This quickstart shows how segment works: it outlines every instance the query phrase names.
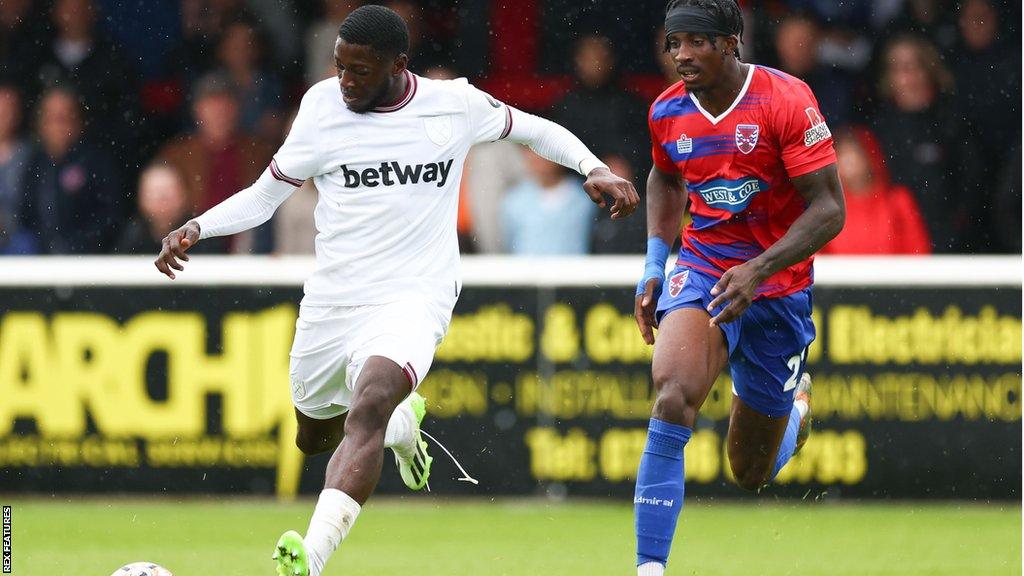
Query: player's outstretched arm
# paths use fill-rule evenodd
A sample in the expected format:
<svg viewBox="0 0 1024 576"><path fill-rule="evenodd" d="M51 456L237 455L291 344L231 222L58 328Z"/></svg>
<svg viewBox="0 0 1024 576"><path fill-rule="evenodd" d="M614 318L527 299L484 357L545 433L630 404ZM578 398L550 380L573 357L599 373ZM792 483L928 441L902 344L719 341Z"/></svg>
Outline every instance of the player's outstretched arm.
<svg viewBox="0 0 1024 576"><path fill-rule="evenodd" d="M655 312L664 281L665 265L672 245L679 232L685 207L686 197L679 175L666 173L653 166L647 180L647 200L648 246L644 276L638 284L635 301L634 315L644 341L649 345L654 344L654 329L656 325Z"/></svg>
<svg viewBox="0 0 1024 576"><path fill-rule="evenodd" d="M587 178L583 188L593 201L602 208L606 206L605 196L612 198L611 216L616 219L628 216L634 212L639 203L639 197L632 183L614 174L571 132L557 123L511 108L511 123L508 140L527 145L539 155L551 161L575 170Z"/></svg>
<svg viewBox="0 0 1024 576"><path fill-rule="evenodd" d="M808 205L804 213L796 219L785 235L758 257L726 271L710 293L715 297L707 308L709 313L720 304L728 302L727 306L709 321L712 326L726 323L737 319L753 300L757 287L772 274L808 258L819 250L842 230L845 220L845 202L835 163L791 180Z"/></svg>
<svg viewBox="0 0 1024 576"><path fill-rule="evenodd" d="M252 186L233 195L195 219L191 220L180 228L172 232L164 239L161 251L155 262L157 269L172 279L176 277L172 270L183 271L183 265L177 260L188 261L187 249L203 239L234 234L259 226L269 220L276 210L296 189L296 184L278 180L272 173L272 168L268 168Z"/></svg>

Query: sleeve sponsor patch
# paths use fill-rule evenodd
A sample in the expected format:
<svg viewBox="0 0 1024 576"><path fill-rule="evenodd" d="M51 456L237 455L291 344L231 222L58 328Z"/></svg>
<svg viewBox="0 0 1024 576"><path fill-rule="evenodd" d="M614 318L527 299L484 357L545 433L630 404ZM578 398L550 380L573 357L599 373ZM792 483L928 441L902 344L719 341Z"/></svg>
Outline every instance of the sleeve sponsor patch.
<svg viewBox="0 0 1024 576"><path fill-rule="evenodd" d="M809 147L831 137L831 133L825 121L817 110L813 107L807 107L805 111L810 122L811 127L804 132L804 146Z"/></svg>

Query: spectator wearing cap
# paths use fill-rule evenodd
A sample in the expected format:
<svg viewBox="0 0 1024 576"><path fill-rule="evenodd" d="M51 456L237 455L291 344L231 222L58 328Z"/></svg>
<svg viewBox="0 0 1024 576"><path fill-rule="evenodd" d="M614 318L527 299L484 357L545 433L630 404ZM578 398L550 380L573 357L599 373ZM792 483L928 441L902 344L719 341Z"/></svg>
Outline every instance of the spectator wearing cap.
<svg viewBox="0 0 1024 576"><path fill-rule="evenodd" d="M913 191L929 228L935 253L970 251L980 248L973 237L971 219L979 202L984 202L990 186L982 186L982 168L978 145L962 122L950 121L955 118L952 104L953 78L942 62L936 48L921 36L906 35L895 38L882 53L883 69L878 89L883 99L882 106L873 119L872 129L881 142L894 183L906 186Z"/></svg>
<svg viewBox="0 0 1024 576"><path fill-rule="evenodd" d="M67 89L55 88L41 96L38 112L38 137L40 146L29 162L18 218L21 228L33 235L42 254L81 254L104 253L110 249L123 222L123 207L126 203L121 175L105 150L84 136L82 110L76 94Z"/></svg>
<svg viewBox="0 0 1024 576"><path fill-rule="evenodd" d="M31 148L21 135L22 103L18 90L13 85L0 85L0 254L9 254L30 253L35 251L34 240L20 229L17 218L22 198L25 177L31 154Z"/></svg>

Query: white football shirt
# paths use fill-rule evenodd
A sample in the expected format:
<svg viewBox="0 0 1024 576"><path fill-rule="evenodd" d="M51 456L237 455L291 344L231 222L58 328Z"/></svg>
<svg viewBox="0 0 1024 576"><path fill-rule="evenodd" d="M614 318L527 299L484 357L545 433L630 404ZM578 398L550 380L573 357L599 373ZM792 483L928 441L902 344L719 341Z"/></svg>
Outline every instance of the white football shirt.
<svg viewBox="0 0 1024 576"><path fill-rule="evenodd" d="M407 71L408 91L397 104L360 114L350 111L342 101L339 83L333 78L319 82L307 91L288 137L275 156L270 168L273 177L296 186L312 177L320 195L315 211L316 234L316 270L305 284L304 305L351 305L389 302L421 294L455 298L460 288L459 257L456 229L458 199L464 161L472 144L506 138L512 126L512 110L462 79L447 81L425 79Z"/></svg>

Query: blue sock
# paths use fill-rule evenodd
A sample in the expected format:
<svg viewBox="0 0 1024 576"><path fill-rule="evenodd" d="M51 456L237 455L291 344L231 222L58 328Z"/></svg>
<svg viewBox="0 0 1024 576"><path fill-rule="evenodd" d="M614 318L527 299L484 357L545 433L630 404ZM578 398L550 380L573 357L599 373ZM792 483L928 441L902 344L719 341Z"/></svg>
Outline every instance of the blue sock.
<svg viewBox="0 0 1024 576"><path fill-rule="evenodd" d="M771 478L773 480L779 472L791 458L795 450L797 441L801 418L800 411L794 406L791 411L786 431L780 445Z"/></svg>
<svg viewBox="0 0 1024 576"><path fill-rule="evenodd" d="M639 467L634 498L635 518L635 528L637 543L637 566L651 561L666 564L677 522L683 504L684 488L684 448L692 433L690 428L651 418L649 425L648 437Z"/></svg>

